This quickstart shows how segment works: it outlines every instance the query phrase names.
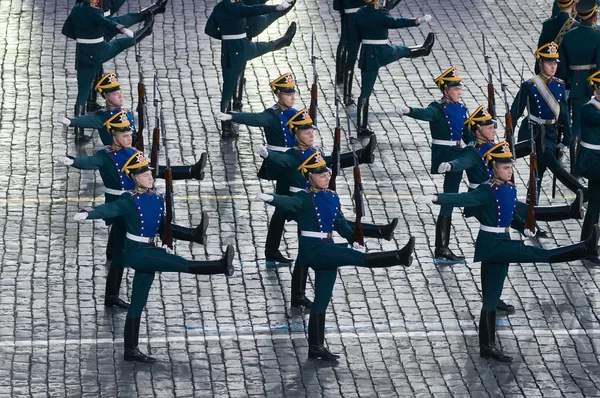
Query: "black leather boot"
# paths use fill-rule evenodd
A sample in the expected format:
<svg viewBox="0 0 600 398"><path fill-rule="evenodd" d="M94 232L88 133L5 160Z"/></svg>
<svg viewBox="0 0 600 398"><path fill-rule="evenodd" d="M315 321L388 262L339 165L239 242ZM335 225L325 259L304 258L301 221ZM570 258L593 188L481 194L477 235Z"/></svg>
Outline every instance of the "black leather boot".
<svg viewBox="0 0 600 398"><path fill-rule="evenodd" d="M209 261L189 261L188 270L190 274L210 275L223 274L227 276L232 276L234 272L233 264L234 250L232 245L228 245L226 251L221 259Z"/></svg>
<svg viewBox="0 0 600 398"><path fill-rule="evenodd" d="M343 102L345 106L349 106L355 103L352 97L352 88L354 73L354 69L349 69L347 66L344 73L343 97Z"/></svg>
<svg viewBox="0 0 600 398"><path fill-rule="evenodd" d="M570 190L575 193L579 190L583 190L583 201L586 202L589 200L588 188L583 186L575 177L569 174L564 168L560 167L556 169L551 170L559 181L564 185Z"/></svg>
<svg viewBox="0 0 600 398"><path fill-rule="evenodd" d="M383 225L370 224L366 223L362 223L363 232L363 236L370 238L384 239L388 241L392 239L394 231L398 223L398 219L394 218L389 224ZM353 227L353 223L351 223L350 227Z"/></svg>
<svg viewBox="0 0 600 398"><path fill-rule="evenodd" d="M429 55L433 46L435 41L435 37L434 33L430 32L422 46L409 46L410 52L410 58L415 58Z"/></svg>
<svg viewBox="0 0 600 398"><path fill-rule="evenodd" d="M119 292L123 274L124 270L122 265L111 263L107 276L106 281L105 296L104 305L108 307L115 306L124 309L129 309L129 303L119 297Z"/></svg>
<svg viewBox="0 0 600 398"><path fill-rule="evenodd" d="M235 130L233 126L233 122L230 120L221 121L221 123L222 131L221 136L223 140L225 140L237 137L237 133ZM223 107L226 109L222 109L222 113L227 113L231 112L231 102L230 100L226 107Z"/></svg>
<svg viewBox="0 0 600 398"><path fill-rule="evenodd" d="M86 111L89 113L93 113L102 108L102 106L97 103L97 92L95 88L100 79L103 77L103 71L102 66L95 76L92 84L92 88L86 104Z"/></svg>
<svg viewBox="0 0 600 398"><path fill-rule="evenodd" d="M206 243L206 231L208 227L209 223L209 218L207 212L203 211L201 221L196 228L192 228L186 227L174 224L171 225L172 231L172 235L173 239L204 244ZM161 238L162 240L162 233Z"/></svg>
<svg viewBox="0 0 600 398"><path fill-rule="evenodd" d="M415 242L415 238L411 237L406 245L401 250L371 253L365 254L365 265L370 268L377 268L401 265L408 267L412 264L413 259L412 254L414 250Z"/></svg>
<svg viewBox="0 0 600 398"><path fill-rule="evenodd" d="M496 311L482 311L480 316L479 331L480 353L480 357L485 358L490 358L500 362L512 362L512 357L506 355L495 345L496 329Z"/></svg>
<svg viewBox="0 0 600 398"><path fill-rule="evenodd" d="M111 225L109 228L109 232L106 250L106 266L110 266L113 257L113 253L115 234L114 229Z"/></svg>
<svg viewBox="0 0 600 398"><path fill-rule="evenodd" d="M530 155L531 153L531 142L530 140L526 140L515 143L514 147L515 155L517 159L525 157Z"/></svg>
<svg viewBox="0 0 600 398"><path fill-rule="evenodd" d="M232 110L235 112L241 112L243 107L242 101L243 95L243 91L245 84L246 80L244 76L244 71L237 77L234 93Z"/></svg>
<svg viewBox="0 0 600 398"><path fill-rule="evenodd" d="M548 250L548 263L558 263L578 260L590 257L591 258L598 258L598 241L600 234L597 223L596 225L594 225L590 236L585 240L578 243L562 247L560 247Z"/></svg>
<svg viewBox="0 0 600 398"><path fill-rule="evenodd" d="M585 215L581 233L581 240L583 241L588 239L593 233L595 225L599 222L599 214L592 212L588 210L588 211ZM596 265L600 265L600 258L596 257L589 257L588 261Z"/></svg>
<svg viewBox="0 0 600 398"><path fill-rule="evenodd" d="M375 157L374 152L376 148L377 142L376 134L369 137L369 143L364 147L356 151L358 158L359 164L370 164L374 163ZM353 152L346 152L340 154L340 168L348 168L354 166L354 156ZM333 159L328 157L329 158L325 160Z"/></svg>
<svg viewBox="0 0 600 398"><path fill-rule="evenodd" d="M274 50L278 50L285 47L289 46L291 44L292 40L296 33L297 26L295 22L292 22L288 28L285 34L281 38L277 39L272 42L273 43L275 48Z"/></svg>
<svg viewBox="0 0 600 398"><path fill-rule="evenodd" d="M580 144L580 141L581 137L579 134L578 136L572 137L571 143L569 147L570 163L570 167L571 175L576 178L580 176L578 172L577 171L576 163L578 154L578 148Z"/></svg>
<svg viewBox="0 0 600 398"><path fill-rule="evenodd" d="M302 306L306 308L312 308L313 302L306 297L306 286L308 274L308 267L301 267L296 265L293 271L291 285L292 290L291 299L291 306L296 307Z"/></svg>
<svg viewBox="0 0 600 398"><path fill-rule="evenodd" d="M451 224L451 216L439 216L436 225L436 235L434 259L435 262L443 264L452 264L461 263L465 260L464 256L457 256L449 249L449 243Z"/></svg>
<svg viewBox="0 0 600 398"><path fill-rule="evenodd" d="M88 142L93 138L90 136L86 136L84 132L84 128L80 127L76 127L74 128L75 134L75 142L79 144L83 144ZM85 105L75 105L74 116L76 117L85 115Z"/></svg>
<svg viewBox="0 0 600 398"><path fill-rule="evenodd" d="M144 363L154 363L156 359L141 352L138 347L139 337L139 331L141 318L134 318L126 317L124 336L124 361L134 361Z"/></svg>
<svg viewBox="0 0 600 398"><path fill-rule="evenodd" d="M153 15L151 14L147 14L144 18L144 25L135 32L134 36L135 44L137 44L142 40L150 35L152 32L154 21Z"/></svg>
<svg viewBox="0 0 600 398"><path fill-rule="evenodd" d="M274 214L271 219L269 224L265 246L265 254L267 265L273 265L282 264L289 265L293 261L285 257L280 253L279 248L284 229L286 218Z"/></svg>
<svg viewBox="0 0 600 398"><path fill-rule="evenodd" d="M181 180L190 179L203 180L205 176L204 168L205 168L207 160L207 155L204 151L201 156L199 161L195 164L191 166L171 166L172 176L173 180ZM159 166L158 178L164 178L165 174L166 166Z"/></svg>
<svg viewBox="0 0 600 398"><path fill-rule="evenodd" d="M336 52L336 84L344 84L344 74L345 66L346 52L345 43L342 41L339 42Z"/></svg>
<svg viewBox="0 0 600 398"><path fill-rule="evenodd" d="M166 6L168 2L168 0L158 0L156 3L148 7L141 10L140 9L140 13L142 16L151 15L153 16L157 14L161 14L165 12L166 10Z"/></svg>
<svg viewBox="0 0 600 398"><path fill-rule="evenodd" d="M325 317L325 313L321 313L315 314L311 313L309 318L308 333L308 338L309 348L308 357L314 359L321 359L327 361L337 361L340 357L339 355L331 353L324 345Z"/></svg>
<svg viewBox="0 0 600 398"><path fill-rule="evenodd" d="M557 206L535 206L534 209L535 217L537 221L557 221L571 219L583 219L583 191L578 190L575 199L571 205Z"/></svg>
<svg viewBox="0 0 600 398"><path fill-rule="evenodd" d="M374 132L368 129L368 100L363 98L359 98L358 102L357 111L357 135L360 137L364 137L372 135Z"/></svg>

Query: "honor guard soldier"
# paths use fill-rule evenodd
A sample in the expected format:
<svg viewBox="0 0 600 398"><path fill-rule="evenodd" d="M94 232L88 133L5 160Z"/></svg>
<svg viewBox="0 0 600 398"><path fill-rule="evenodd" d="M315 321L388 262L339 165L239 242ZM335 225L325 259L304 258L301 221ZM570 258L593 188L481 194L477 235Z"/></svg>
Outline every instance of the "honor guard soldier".
<svg viewBox="0 0 600 398"><path fill-rule="evenodd" d="M336 54L336 84L344 84L344 73L346 69L346 60L348 53L348 42L350 37L350 33L355 15L358 10L366 5L364 0L334 0L333 5L333 9L340 12L341 20L341 33L340 40L337 47Z"/></svg>
<svg viewBox="0 0 600 398"><path fill-rule="evenodd" d="M358 46L362 43L359 61L359 67L361 71L361 92L357 109L357 131L359 136L367 136L374 133L368 128L368 116L369 98L372 92L378 73L379 68L405 57L416 58L414 57L428 56L434 43L434 36L431 32L423 45L410 47L388 44L388 30L416 26L431 21L430 14L420 18L407 19L391 17L386 8L387 0L365 0L368 5L356 12L350 34L350 43L348 47L348 56L345 77L346 81L344 87L344 100L346 105L351 104L351 87L353 79L353 73L358 51Z"/></svg>
<svg viewBox="0 0 600 398"><path fill-rule="evenodd" d="M135 184L121 170L126 161L135 155L142 152L132 147L132 134L126 114L122 111L107 121L107 126L113 137L112 145L99 150L95 155L86 157L79 157L61 156L57 157L57 163L83 170L98 170L103 181L105 194L105 202L110 203L115 201L126 192L135 188ZM119 293L123 271L123 247L125 240L125 225L122 218L106 219L106 224L111 227L107 244L107 261L111 263L107 279L105 299L105 305L126 308L129 304L119 298ZM178 239L192 241L202 244L206 241L205 235L208 224L208 215L203 211L200 225L195 229L186 228L173 225L173 231L179 235ZM164 178L165 168L161 167L158 174L158 178ZM189 166L172 166L172 171L179 169L189 169ZM203 154L204 164L207 156Z"/></svg>
<svg viewBox="0 0 600 398"><path fill-rule="evenodd" d="M310 188L290 196L272 195L260 193L256 196L256 200L268 203L293 216L298 223L299 246L296 266L313 268L315 275L315 300L311 310L308 328L309 358L336 361L340 356L330 352L324 345L325 313L332 294L338 268L342 266L357 266L373 268L388 267L396 265L411 266L415 239L411 237L409 241L401 250L365 254L363 252L334 243L333 238L334 229L356 249L363 249L360 245L353 241L353 232L340 209L340 199L336 193L328 189L331 174L322 158L316 154L300 169L310 183Z"/></svg>
<svg viewBox="0 0 600 398"><path fill-rule="evenodd" d="M294 21L290 26L284 36L271 42L251 42L247 37L247 27L246 18L266 14L284 11L295 5L293 1L287 0L276 6L258 4L250 6L245 4L240 0L222 0L214 8L206 24L205 33L211 37L222 41L221 56L221 64L223 76L223 87L220 108L221 112L231 111L231 101L238 78L245 69L247 61L269 52L275 51L290 45L296 31L296 25ZM222 123L222 137L226 139L236 135L230 123Z"/></svg>
<svg viewBox="0 0 600 398"><path fill-rule="evenodd" d="M148 163L141 152L137 152L126 160L120 171L135 182L135 189L120 195L116 201L91 208L83 209L73 217L77 221L88 219L111 219L122 217L126 228L126 238L124 244L123 265L135 269L131 301L126 318L124 334L124 360L148 363L155 362L155 359L142 353L138 348L138 341L141 316L156 272L172 272L207 275L220 274L231 276L234 270L232 264L234 253L233 247L229 245L222 259L214 261L190 261L180 256L168 253L155 245L155 236L164 234L165 222L165 199L153 189L154 180ZM173 229L173 238L178 239L178 234Z"/></svg>
<svg viewBox="0 0 600 398"><path fill-rule="evenodd" d="M525 109L529 106L528 122L522 122L518 135L519 141L530 140L534 135L536 143L538 174L538 196L545 171L548 167L557 179L563 183L568 189L575 193L582 189L587 202L587 189L574 177L563 168L557 158L556 153L557 144L561 147L569 146L571 139L571 131L566 98L564 81L554 77L559 59L559 55L556 44L552 42L542 46L535 53L541 73L523 83L511 106L511 117L515 123L521 116ZM557 128L563 129L561 142L557 142L558 136ZM534 132L530 133L530 125Z"/></svg>
<svg viewBox="0 0 600 398"><path fill-rule="evenodd" d="M432 148L431 173L439 174L438 168L442 162L449 162L460 156L462 150L461 141L468 143L474 140L472 132L464 124L467 119L467 109L460 101L462 93L462 84L461 79L455 67L452 67L433 80L444 95L441 99L433 102L426 108L413 108L403 107L399 110L402 114L418 120L429 121L432 138ZM436 223L435 261L440 264L453 264L463 262L465 257L456 255L449 249L449 244L452 214L452 206L442 205ZM447 172L444 177L444 193L457 193L462 179L462 172Z"/></svg>
<svg viewBox="0 0 600 398"><path fill-rule="evenodd" d="M515 210L517 199L517 189L511 182L513 171L513 160L509 144L501 141L484 154L488 168L493 171L493 177L473 191L459 194L446 194L426 195L416 198L418 204L446 204L456 207L476 207L481 225L475 245L474 262L482 261L482 271L485 275L482 287L483 304L479 325L479 334L480 356L484 358L491 358L497 361L508 362L512 361L512 357L506 355L495 345L496 311L510 263L559 263L577 260L598 255L598 244L599 232L595 225L592 236L584 242L548 250L526 245L523 240L511 240L509 232L512 227L527 236L535 236L535 232L525 228L525 222Z"/></svg>
<svg viewBox="0 0 600 398"><path fill-rule="evenodd" d="M592 74L589 78L589 84L593 87L594 93L594 97L586 104L581 109L581 141L576 166L580 174L588 179L589 195L589 201L582 228L581 236L582 240L586 239L592 234L594 225L598 223L600 211L600 70ZM600 259L593 258L589 260L595 264L600 264Z"/></svg>
<svg viewBox="0 0 600 398"><path fill-rule="evenodd" d="M573 28L577 27L579 24L572 15L575 5L575 0L559 0L555 2L560 11L556 15L545 21L543 23L537 46L538 48L547 43L554 42L558 46L560 46L564 34ZM540 74L540 68L536 59L535 68L535 73Z"/></svg>

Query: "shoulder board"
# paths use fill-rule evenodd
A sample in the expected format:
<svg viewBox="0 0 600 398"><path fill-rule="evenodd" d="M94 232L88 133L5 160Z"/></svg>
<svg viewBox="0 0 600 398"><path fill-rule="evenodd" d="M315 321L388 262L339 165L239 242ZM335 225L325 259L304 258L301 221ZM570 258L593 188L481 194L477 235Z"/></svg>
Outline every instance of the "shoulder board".
<svg viewBox="0 0 600 398"><path fill-rule="evenodd" d="M280 107L278 103L277 103L270 108L270 109L275 110L280 110Z"/></svg>
<svg viewBox="0 0 600 398"><path fill-rule="evenodd" d="M494 180L492 179L490 179L483 184L480 185L486 185L490 187L494 186L495 184Z"/></svg>
<svg viewBox="0 0 600 398"><path fill-rule="evenodd" d="M527 80L524 83L531 85L535 85L534 84L533 78L531 78Z"/></svg>
<svg viewBox="0 0 600 398"><path fill-rule="evenodd" d="M107 107L103 107L96 112L107 112L109 111Z"/></svg>
<svg viewBox="0 0 600 398"><path fill-rule="evenodd" d="M561 78L554 77L553 80L562 85L564 85L564 80L560 79Z"/></svg>
<svg viewBox="0 0 600 398"><path fill-rule="evenodd" d="M107 153L114 152L115 150L112 146L108 145L103 148L103 150Z"/></svg>
<svg viewBox="0 0 600 398"><path fill-rule="evenodd" d="M135 190L127 190L129 191L125 191L129 194L131 195L129 196L133 196L137 195L137 191L136 193Z"/></svg>
<svg viewBox="0 0 600 398"><path fill-rule="evenodd" d="M477 146L477 142L476 141L472 141L468 143L467 146L475 148Z"/></svg>
<svg viewBox="0 0 600 398"><path fill-rule="evenodd" d="M435 104L436 103L440 105L442 105L444 103L443 99L439 99L435 101L430 104L431 105Z"/></svg>

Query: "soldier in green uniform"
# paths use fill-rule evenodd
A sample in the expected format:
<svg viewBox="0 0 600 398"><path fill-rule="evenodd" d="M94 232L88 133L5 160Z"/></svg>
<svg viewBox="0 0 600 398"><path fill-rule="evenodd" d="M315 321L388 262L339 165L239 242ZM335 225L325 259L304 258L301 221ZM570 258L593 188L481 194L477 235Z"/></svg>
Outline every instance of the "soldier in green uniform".
<svg viewBox="0 0 600 398"><path fill-rule="evenodd" d="M571 173L575 173L574 161L576 152L577 143L580 137L580 108L593 96L593 91L587 82L588 75L600 68L600 32L594 28L597 20L598 5L596 0L580 0L576 5L577 14L581 20L579 26L570 30L564 34L559 48L560 60L557 76L566 81L570 106L572 117L572 134L574 139L570 147L571 167Z"/></svg>
<svg viewBox="0 0 600 398"><path fill-rule="evenodd" d="M559 263L597 256L599 232L596 225L591 236L585 241L568 246L547 250L532 246L528 246L521 240L511 240L509 231L512 227L527 236L534 236L536 232L525 228L525 222L515 210L517 193L516 187L511 183L513 172L513 161L509 144L501 141L484 154L488 168L493 171L493 177L473 191L459 194L446 194L426 195L416 198L418 204L448 204L458 207L476 207L481 225L475 245L474 261L486 266L485 279L482 285L483 305L480 318L479 331L480 356L503 362L512 362L512 357L506 355L495 345L496 307L501 294L510 263L529 263L534 262Z"/></svg>
<svg viewBox="0 0 600 398"><path fill-rule="evenodd" d="M255 152L265 160L267 170L280 170L279 175L286 181L283 185L289 187L289 193L279 193L283 195L292 195L307 188L306 178L301 171L304 163L316 153L325 160L327 165L332 164L332 157L324 155L321 149L314 147L314 126L307 110L303 109L295 114L286 124L295 137L296 146L284 152L270 150L265 146L258 146ZM291 306L300 306L311 307L312 303L305 295L308 272L308 268L300 266L296 262L292 277L292 285ZM399 220L394 219L391 223L384 225L362 223L364 236L390 240ZM372 163L375 136L373 136L370 149L364 148L362 153L357 153L358 163ZM340 168L354 167L353 152L340 155Z"/></svg>
<svg viewBox="0 0 600 398"><path fill-rule="evenodd" d="M573 192L582 190L587 202L587 189L573 176L562 167L556 156L557 145L561 147L569 146L571 139L571 132L564 81L555 77L559 56L556 44L552 42L543 45L535 52L541 72L537 75L523 83L511 106L511 115L513 122L516 122L529 105L528 123L521 123L518 136L519 141L531 139L530 125L532 126L536 144L538 172L538 195L545 170L550 169L557 179ZM561 126L563 135L561 142L558 142L557 124Z"/></svg>
<svg viewBox="0 0 600 398"><path fill-rule="evenodd" d="M231 101L238 78L245 69L247 61L269 52L275 51L290 45L296 31L296 23L292 23L283 37L271 42L250 42L247 36L247 29L246 18L255 16L284 11L292 7L294 3L290 0L286 0L277 6L259 4L253 5L246 5L240 0L222 0L214 8L206 24L205 33L211 37L222 41L221 56L221 64L223 75L223 87L220 108L221 112L231 111ZM222 138L233 138L236 134L232 127L231 123L222 122Z"/></svg>
<svg viewBox="0 0 600 398"><path fill-rule="evenodd" d="M360 251L363 247L353 241L353 232L340 210L340 199L336 193L328 189L331 174L324 161L316 151L302 166L301 171L308 180L310 187L291 196L271 195L259 193L255 200L264 201L289 214L293 214L298 223L299 246L298 251L297 266L312 268L315 273L315 302L311 309L308 328L309 358L321 359L334 362L340 357L330 352L324 345L325 312L332 295L338 268L342 266L357 266L375 268L399 265L410 266L412 262L412 253L414 249L414 238L410 238L409 242L400 250L366 254ZM354 248L343 247L347 245L335 244L332 238L334 229Z"/></svg>
<svg viewBox="0 0 600 398"><path fill-rule="evenodd" d="M66 36L77 41L77 48L75 69L77 70L78 92L75 108L75 116L84 115L85 107L94 77L104 62L108 61L126 49L134 45L151 33L151 24L147 24L138 30L135 34L122 25L103 17L103 11L96 7L96 0L84 0L82 4L77 4L70 13L62 28L62 33ZM104 36L106 32L120 32L129 37L106 42Z"/></svg>
<svg viewBox="0 0 600 398"><path fill-rule="evenodd" d="M539 38L537 47L539 48L547 43L554 42L558 47L561 44L563 35L570 30L578 26L579 24L573 16L573 13L575 5L574 0L559 0L554 3L559 9L559 13L544 21ZM535 69L535 73L540 74L540 67L536 58Z"/></svg>
<svg viewBox="0 0 600 398"><path fill-rule="evenodd" d="M430 33L423 45L410 47L388 44L388 30L416 26L431 21L430 14L420 18L407 19L391 17L385 8L386 0L364 0L369 4L356 12L351 29L348 50L348 56L345 75L346 80L344 94L345 105L351 104L351 89L353 72L358 52L358 45L362 44L359 61L359 67L361 71L361 91L357 108L357 131L359 136L367 136L374 133L368 128L368 114L369 98L372 92L378 73L379 68L405 57L415 58L429 55L435 40L434 34Z"/></svg>
<svg viewBox="0 0 600 398"><path fill-rule="evenodd" d="M581 141L576 166L580 174L588 179L589 195L589 201L585 217L582 228L581 236L582 240L586 239L593 233L593 225L598 223L600 211L600 71L595 71L589 78L589 84L593 87L594 93L594 97L586 104L581 109ZM600 264L600 259L593 258L589 260L595 264Z"/></svg>
<svg viewBox="0 0 600 398"><path fill-rule="evenodd" d="M127 191L135 188L132 180L127 178L121 170L124 163L135 154L140 153L137 149L132 147L132 133L126 113L122 111L107 121L107 126L113 137L112 145L99 150L95 155L86 157L59 156L56 160L58 164L69 166L84 170L98 170L104 184L105 198L106 203L114 202ZM127 309L128 304L118 297L123 273L123 252L125 240L125 225L122 218L105 220L110 229L107 245L107 260L110 264L106 287L105 306L116 306ZM205 235L208 224L208 214L203 211L201 223L196 229L192 229L173 225L173 230L178 239L194 241L202 244L206 239ZM164 178L165 167L161 167L158 174L158 178ZM202 157L203 163L199 166L203 169L206 162L206 153ZM172 166L173 170L184 168L189 168L189 166Z"/></svg>
<svg viewBox="0 0 600 398"><path fill-rule="evenodd" d="M442 92L443 96L440 100L434 101L426 108L415 108L403 107L399 109L402 114L420 120L429 122L432 139L432 148L431 173L438 174L439 165L443 162L449 162L460 156L462 150L461 141L468 143L474 140L472 132L464 124L467 119L467 109L460 101L462 93L462 84L461 79L455 67L452 67L433 80ZM452 214L452 206L442 205L436 224L435 261L440 264L453 264L463 262L465 257L456 255L449 249L449 244ZM462 171L460 172L447 172L444 177L444 193L457 193L462 179Z"/></svg>
<svg viewBox="0 0 600 398"><path fill-rule="evenodd" d="M232 264L234 253L233 247L229 245L222 259L214 261L191 261L177 255L171 254L155 245L155 235L162 235L165 229L165 199L153 189L154 181L151 170L142 152L137 152L123 164L121 171L135 183L135 189L120 195L117 200L96 207L83 209L73 217L77 221L88 219L113 219L122 216L126 230L126 238L124 244L123 265L135 269L131 301L126 318L124 336L124 360L151 363L156 360L138 350L138 341L141 316L156 272L172 272L207 275L222 274L230 276L234 273ZM175 232L172 237L177 239Z"/></svg>

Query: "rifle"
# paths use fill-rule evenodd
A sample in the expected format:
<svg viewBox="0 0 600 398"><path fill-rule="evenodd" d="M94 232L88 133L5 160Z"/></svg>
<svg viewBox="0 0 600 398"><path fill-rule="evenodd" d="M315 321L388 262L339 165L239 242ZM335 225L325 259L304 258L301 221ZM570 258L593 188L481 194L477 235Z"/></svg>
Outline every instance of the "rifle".
<svg viewBox="0 0 600 398"><path fill-rule="evenodd" d="M153 130L152 147L150 159L150 164L152 168L154 168L156 178L159 174L158 161L158 154L160 151L160 124L159 101L157 95L157 89L158 79L155 73L153 80L153 100L155 111L155 126Z"/></svg>
<svg viewBox="0 0 600 398"><path fill-rule="evenodd" d="M536 224L535 219L534 208L537 203L538 196L537 195L538 191L537 184L538 179L537 170L537 161L536 146L534 134L533 121L529 118L528 125L529 123L531 142L530 167L529 185L527 197L528 199L528 205L527 214L525 222L525 228L535 232ZM528 114L531 115L530 111L529 96L527 99L527 104Z"/></svg>
<svg viewBox="0 0 600 398"><path fill-rule="evenodd" d="M335 191L336 189L336 178L340 172L340 163L341 141L341 129L339 113L339 104L340 100L338 94L337 89L335 89L335 95L336 117L336 125L334 133L334 143L332 161L332 171L331 178L329 184L329 189Z"/></svg>
<svg viewBox="0 0 600 398"><path fill-rule="evenodd" d="M487 66L488 82L487 88L488 98L488 108L487 110L494 120L496 120L496 110L495 93L493 85L493 80L491 67L490 62L490 56L487 55L486 48L485 34L482 31L483 52L484 60ZM495 123L493 128L497 128L497 124Z"/></svg>
<svg viewBox="0 0 600 398"><path fill-rule="evenodd" d="M357 138L350 136L352 129L351 131L350 117L347 115L348 133L352 148L354 164L353 172L354 178L354 193L355 211L356 217L354 225L353 241L358 243L364 246L364 238L361 220L364 214L363 189L358 158L355 145Z"/></svg>
<svg viewBox="0 0 600 398"><path fill-rule="evenodd" d="M164 122L164 118L161 105L160 110L160 128L162 137L162 141L165 155L165 197L166 221L164 225L162 241L163 241L163 246L165 245L172 249L173 249L172 223L175 215L173 199L174 195L173 188L173 178L169 155L168 154L168 148L166 138L166 130Z"/></svg>
<svg viewBox="0 0 600 398"><path fill-rule="evenodd" d="M315 36L313 31L311 38L311 61L313 72L313 83L311 89L311 100L309 108L309 114L312 120L314 125L317 126L318 97L318 75L316 69L316 59L314 46L315 44Z"/></svg>
<svg viewBox="0 0 600 398"><path fill-rule="evenodd" d="M558 144L560 144L562 140L562 125L559 121L556 125L557 135L557 145L555 148L555 155L556 159L560 162L561 159L563 154L562 149L558 148ZM555 174L553 172L552 191L552 197L554 200L556 193L557 183L557 179Z"/></svg>
<svg viewBox="0 0 600 398"><path fill-rule="evenodd" d="M136 134L136 139L135 146L139 151L144 152L144 138L143 136L146 125L147 110L146 101L146 96L145 85L143 81L143 75L142 71L141 62L142 57L139 51L138 45L136 43L135 50L135 58L138 65L138 71L139 81L137 86L138 94L138 105L137 109L138 115L138 122L139 128Z"/></svg>
<svg viewBox="0 0 600 398"><path fill-rule="evenodd" d="M501 86L501 90L503 94L505 105L506 112L505 115L505 141L509 144L511 152L513 155L513 161L516 161L516 154L514 148L515 147L514 130L512 118L508 101L507 92L507 85L503 81L502 69L501 64L498 58L498 63L499 79ZM512 181L514 183L514 173Z"/></svg>

